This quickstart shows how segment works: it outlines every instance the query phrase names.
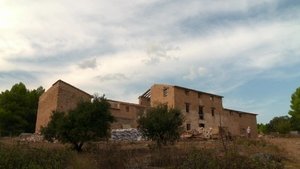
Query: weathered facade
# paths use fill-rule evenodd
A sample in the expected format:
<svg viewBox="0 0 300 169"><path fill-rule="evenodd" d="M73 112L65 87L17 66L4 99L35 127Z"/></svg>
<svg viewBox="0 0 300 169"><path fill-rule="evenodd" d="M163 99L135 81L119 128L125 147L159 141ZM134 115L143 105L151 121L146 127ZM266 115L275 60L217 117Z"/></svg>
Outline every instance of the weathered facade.
<svg viewBox="0 0 300 169"><path fill-rule="evenodd" d="M192 130L201 127L217 128L220 126L227 128L233 135L245 135L247 127L251 126L251 135L256 138L257 134L256 123L256 114L223 108L222 102L223 96L213 94L199 91L178 86L174 86L161 84L155 84L148 90L144 94L139 97L139 104L130 103L112 100L107 100L111 103L111 108L110 110L112 114L118 121L112 124L112 128L129 128L131 127L136 128L137 124L136 120L138 119L139 113L143 112L147 107L154 106L161 104L166 104L170 107L174 107L180 109L185 117L185 121L184 123L186 130ZM91 99L92 96L77 88L63 81L59 80L40 97L36 127L36 132L40 131L41 126L45 126L49 122L52 111L62 111L66 112L75 108L77 103L81 100L87 101Z"/></svg>
<svg viewBox="0 0 300 169"><path fill-rule="evenodd" d="M36 128L35 132L39 134L41 127L45 126L49 121L51 115L53 111L67 112L72 109L76 107L78 102L83 101L87 101L91 100L92 96L89 94L61 80L59 80L53 84L47 91L40 96L39 100L37 116L36 124Z"/></svg>
<svg viewBox="0 0 300 169"><path fill-rule="evenodd" d="M154 106L161 103L166 104L170 107L179 108L183 114L185 118L184 126L186 130L191 130L196 129L200 127L217 129L220 126L227 129L232 135L246 135L246 130L248 126L251 128L251 135L256 138L257 134L256 119L256 114L233 110L223 108L222 102L223 96L213 94L199 91L178 86L165 85L161 84L155 84L148 90L144 94L139 97L139 101L140 105L147 106Z"/></svg>
<svg viewBox="0 0 300 169"><path fill-rule="evenodd" d="M50 120L50 117L53 111L67 112L75 108L80 101L90 101L93 96L65 82L61 80L56 81L47 91L40 96L39 101L35 132L39 134L41 127L46 126ZM111 105L110 111L117 121L112 124L112 128L136 128L137 124L136 120L139 113L145 109L145 107L138 104L128 103L119 101L109 100L108 101Z"/></svg>

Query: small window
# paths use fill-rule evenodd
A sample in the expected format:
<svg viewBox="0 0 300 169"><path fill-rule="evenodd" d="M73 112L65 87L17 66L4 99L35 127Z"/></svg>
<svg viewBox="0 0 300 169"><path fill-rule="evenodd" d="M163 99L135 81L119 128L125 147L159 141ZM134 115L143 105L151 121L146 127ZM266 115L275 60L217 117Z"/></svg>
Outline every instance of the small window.
<svg viewBox="0 0 300 169"><path fill-rule="evenodd" d="M190 90L189 92L189 90L185 90L185 94L188 95L189 95Z"/></svg>
<svg viewBox="0 0 300 169"><path fill-rule="evenodd" d="M233 112L231 111L229 111L230 116L232 116Z"/></svg>
<svg viewBox="0 0 300 169"><path fill-rule="evenodd" d="M198 110L199 118L200 120L204 120L204 117L203 106L199 106L199 112Z"/></svg>
<svg viewBox="0 0 300 169"><path fill-rule="evenodd" d="M213 101L214 101L214 96L210 96L210 100Z"/></svg>
<svg viewBox="0 0 300 169"><path fill-rule="evenodd" d="M242 117L242 115L243 114L239 113L239 117Z"/></svg>
<svg viewBox="0 0 300 169"><path fill-rule="evenodd" d="M187 123L189 124L186 124L186 130L191 130L191 124Z"/></svg>
<svg viewBox="0 0 300 169"><path fill-rule="evenodd" d="M200 122L199 127L203 127L204 129L205 125L206 124L201 123Z"/></svg>
<svg viewBox="0 0 300 169"><path fill-rule="evenodd" d="M215 108L211 108L211 113L213 117L215 114Z"/></svg>
<svg viewBox="0 0 300 169"><path fill-rule="evenodd" d="M187 113L188 113L190 108L190 104L189 103L185 103L185 108Z"/></svg>
<svg viewBox="0 0 300 169"><path fill-rule="evenodd" d="M129 106L126 106L126 112L129 112Z"/></svg>
<svg viewBox="0 0 300 169"><path fill-rule="evenodd" d="M201 98L202 94L200 93L198 93L198 98Z"/></svg>
<svg viewBox="0 0 300 169"><path fill-rule="evenodd" d="M164 97L168 96L168 92L169 88L168 87L164 87L163 90L163 95Z"/></svg>

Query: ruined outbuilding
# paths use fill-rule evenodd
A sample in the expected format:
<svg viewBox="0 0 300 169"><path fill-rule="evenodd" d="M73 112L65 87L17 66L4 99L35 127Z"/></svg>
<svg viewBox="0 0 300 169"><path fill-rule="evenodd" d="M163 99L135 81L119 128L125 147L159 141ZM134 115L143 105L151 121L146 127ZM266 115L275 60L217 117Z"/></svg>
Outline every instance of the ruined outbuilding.
<svg viewBox="0 0 300 169"><path fill-rule="evenodd" d="M195 90L182 87L163 84L155 84L139 97L139 104L130 103L112 100L108 100L111 105L110 111L117 121L111 125L113 129L123 128L137 128L137 121L139 113L143 112L147 107L154 106L161 104L166 104L170 107L174 107L180 109L185 118L184 127L186 131L196 130L200 128L205 128L216 129L221 126L233 135L240 136L245 136L247 127L250 126L251 130L251 137L257 137L256 120L256 114L229 109L224 108L222 104L223 96L218 95ZM91 95L61 80L58 80L40 97L36 125L36 133L40 132L41 127L47 125L50 119L51 113L54 111L60 111L67 112L72 109L74 109L79 101L90 101L92 97Z"/></svg>

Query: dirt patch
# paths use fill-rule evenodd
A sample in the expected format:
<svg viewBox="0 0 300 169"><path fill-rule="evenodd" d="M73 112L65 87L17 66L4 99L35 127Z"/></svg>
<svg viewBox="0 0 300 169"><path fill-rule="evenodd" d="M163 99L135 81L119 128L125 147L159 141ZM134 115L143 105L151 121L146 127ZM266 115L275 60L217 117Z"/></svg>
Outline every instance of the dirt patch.
<svg viewBox="0 0 300 169"><path fill-rule="evenodd" d="M300 138L269 138L271 139L267 139L267 141L277 146L281 149L288 159L285 167L288 169L299 169L300 167Z"/></svg>

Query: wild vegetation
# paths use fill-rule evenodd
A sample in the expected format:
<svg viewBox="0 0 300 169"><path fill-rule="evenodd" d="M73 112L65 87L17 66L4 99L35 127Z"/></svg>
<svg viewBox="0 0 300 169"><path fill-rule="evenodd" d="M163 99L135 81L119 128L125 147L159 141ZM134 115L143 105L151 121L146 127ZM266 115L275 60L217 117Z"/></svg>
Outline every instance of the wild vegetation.
<svg viewBox="0 0 300 169"><path fill-rule="evenodd" d="M224 151L219 140L201 141L192 141L190 140L177 142L173 145L164 146L159 149L148 147L153 147L151 142L94 142L86 145L83 152L79 153L72 151L68 148L59 144L48 143L28 144L13 143L13 144L4 143L0 144L0 168L13 169L13 168L24 169L56 169L60 168L75 169L94 169L98 168L115 169L135 169L151 168L187 169L196 169L200 168L221 169L282 169L284 164L282 161L286 159L278 148L262 140L256 140L238 139L227 144L230 151Z"/></svg>
<svg viewBox="0 0 300 169"><path fill-rule="evenodd" d="M37 112L39 96L45 91L42 87L32 90L28 90L22 82L17 84L13 85L11 89L0 93L0 136L14 136L24 132L29 133L33 133L35 129L36 116Z"/></svg>
<svg viewBox="0 0 300 169"><path fill-rule="evenodd" d="M157 105L159 106L149 108L144 115L143 115L138 119L139 129L142 133L144 137L152 140L156 142L157 146L160 147L161 145L165 145L168 143L172 143L179 139L182 129L181 127L183 123L183 116L180 110L172 108L168 108L168 107L169 106L161 104L163 105Z"/></svg>

